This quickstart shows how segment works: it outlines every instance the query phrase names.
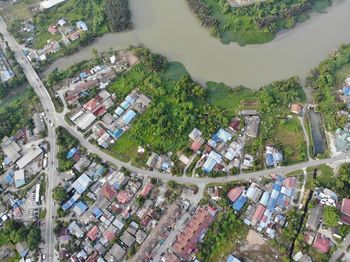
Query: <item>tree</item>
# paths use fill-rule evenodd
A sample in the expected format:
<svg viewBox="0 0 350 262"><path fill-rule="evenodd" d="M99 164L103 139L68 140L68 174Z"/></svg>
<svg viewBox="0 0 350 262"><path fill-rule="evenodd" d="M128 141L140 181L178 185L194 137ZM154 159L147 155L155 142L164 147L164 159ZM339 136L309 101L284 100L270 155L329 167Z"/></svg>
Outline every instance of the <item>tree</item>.
<svg viewBox="0 0 350 262"><path fill-rule="evenodd" d="M330 227L334 227L338 225L338 222L340 217L338 209L334 207L326 206L324 209L323 218L324 224Z"/></svg>
<svg viewBox="0 0 350 262"><path fill-rule="evenodd" d="M106 0L105 3L105 12L107 16L108 23L110 31L114 32L118 32L128 30L132 28L131 15L128 4L128 0Z"/></svg>
<svg viewBox="0 0 350 262"><path fill-rule="evenodd" d="M54 200L61 202L67 199L67 193L65 189L61 187L55 187L52 192L52 196Z"/></svg>
<svg viewBox="0 0 350 262"><path fill-rule="evenodd" d="M41 239L41 233L39 228L32 226L29 231L27 238L27 243L30 250L34 250L37 249L40 243Z"/></svg>

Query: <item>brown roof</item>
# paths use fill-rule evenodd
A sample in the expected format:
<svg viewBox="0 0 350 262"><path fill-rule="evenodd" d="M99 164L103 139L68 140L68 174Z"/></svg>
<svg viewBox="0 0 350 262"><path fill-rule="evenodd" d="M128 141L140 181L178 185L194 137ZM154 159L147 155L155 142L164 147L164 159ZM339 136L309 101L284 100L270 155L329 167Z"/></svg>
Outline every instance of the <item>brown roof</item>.
<svg viewBox="0 0 350 262"><path fill-rule="evenodd" d="M107 198L109 200L113 199L116 196L117 192L113 187L108 184L106 184L103 186L101 191L105 198Z"/></svg>
<svg viewBox="0 0 350 262"><path fill-rule="evenodd" d="M241 187L236 187L230 190L227 195L231 202L233 202L237 200L238 198L242 193L244 189L244 186L239 186Z"/></svg>
<svg viewBox="0 0 350 262"><path fill-rule="evenodd" d="M140 192L140 196L144 198L146 198L153 188L153 185L151 183L147 183L142 189Z"/></svg>
<svg viewBox="0 0 350 262"><path fill-rule="evenodd" d="M196 249L197 243L200 237L205 231L209 226L213 219L213 217L204 207L199 207L194 214L189 222L181 233L177 237L176 241L173 243L172 248L177 255L182 259L187 261L194 250Z"/></svg>
<svg viewBox="0 0 350 262"><path fill-rule="evenodd" d="M96 240L99 230L97 226L93 226L87 234L87 237L91 240L93 241Z"/></svg>

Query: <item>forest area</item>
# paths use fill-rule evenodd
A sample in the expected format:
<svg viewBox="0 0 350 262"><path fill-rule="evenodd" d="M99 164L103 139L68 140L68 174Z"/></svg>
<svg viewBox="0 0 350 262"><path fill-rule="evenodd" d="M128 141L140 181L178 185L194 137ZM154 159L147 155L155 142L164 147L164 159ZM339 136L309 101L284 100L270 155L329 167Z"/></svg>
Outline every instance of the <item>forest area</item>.
<svg viewBox="0 0 350 262"><path fill-rule="evenodd" d="M284 29L289 29L294 27L296 23L306 21L309 17L309 13L314 10L321 12L332 4L331 0L285 0L254 2L250 5L234 7L230 5L229 1L223 0L187 0L190 8L199 19L204 27L208 28L213 35L221 39L222 43L236 42L241 45L265 43L270 41L275 37L276 33Z"/></svg>

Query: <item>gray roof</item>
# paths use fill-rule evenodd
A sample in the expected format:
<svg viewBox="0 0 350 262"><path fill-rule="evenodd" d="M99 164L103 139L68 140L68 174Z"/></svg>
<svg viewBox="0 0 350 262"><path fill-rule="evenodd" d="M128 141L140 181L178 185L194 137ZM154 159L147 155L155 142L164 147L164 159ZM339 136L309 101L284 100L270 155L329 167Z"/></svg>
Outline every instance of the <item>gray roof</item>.
<svg viewBox="0 0 350 262"><path fill-rule="evenodd" d="M323 212L323 207L319 205L318 205L310 210L308 218L306 223L306 227L311 229L313 230L317 230L318 228L320 218L321 219Z"/></svg>
<svg viewBox="0 0 350 262"><path fill-rule="evenodd" d="M121 237L120 238L120 239L123 243L129 247L130 247L134 244L135 240L137 239L128 232L126 230Z"/></svg>
<svg viewBox="0 0 350 262"><path fill-rule="evenodd" d="M112 256L117 260L115 261L122 261L122 258L125 256L126 252L120 245L116 244L114 244L112 248L110 250L108 254Z"/></svg>
<svg viewBox="0 0 350 262"><path fill-rule="evenodd" d="M21 156L21 154L19 153L21 149L18 144L14 141L9 142L9 140L7 140L3 139L2 148L6 156L13 162L14 162L20 158ZM7 139L9 139L8 137Z"/></svg>
<svg viewBox="0 0 350 262"><path fill-rule="evenodd" d="M21 169L22 169L27 166L27 165L33 161L42 154L43 151L42 150L39 146L35 145L36 146L31 147L29 151L21 158L16 162L17 166Z"/></svg>

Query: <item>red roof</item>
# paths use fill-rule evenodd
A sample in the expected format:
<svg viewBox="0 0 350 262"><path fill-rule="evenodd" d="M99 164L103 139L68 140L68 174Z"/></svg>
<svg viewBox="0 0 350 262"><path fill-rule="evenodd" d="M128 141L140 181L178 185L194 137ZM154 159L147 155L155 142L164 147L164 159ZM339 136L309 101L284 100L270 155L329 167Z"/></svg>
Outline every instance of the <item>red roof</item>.
<svg viewBox="0 0 350 262"><path fill-rule="evenodd" d="M238 187L236 187L230 190L227 195L228 197L231 201L232 202L236 201L238 198L242 193L244 189L244 187L242 186Z"/></svg>
<svg viewBox="0 0 350 262"><path fill-rule="evenodd" d="M53 26L51 26L48 28L48 32L52 34L53 36L56 32L57 34L57 29Z"/></svg>
<svg viewBox="0 0 350 262"><path fill-rule="evenodd" d="M313 244L313 247L317 249L319 252L323 253L327 253L329 251L330 247L330 241L329 239L324 237L320 234L318 233Z"/></svg>
<svg viewBox="0 0 350 262"><path fill-rule="evenodd" d="M103 234L105 238L109 241L113 241L115 239L115 235L111 232L108 230L106 230Z"/></svg>
<svg viewBox="0 0 350 262"><path fill-rule="evenodd" d="M197 243L200 237L205 231L209 226L213 219L213 217L204 207L199 207L194 214L189 222L181 233L177 237L175 242L173 243L172 247L176 254L182 259L187 261L190 256L197 246Z"/></svg>
<svg viewBox="0 0 350 262"><path fill-rule="evenodd" d="M350 216L348 216L344 214L342 214L340 220L344 223L350 225Z"/></svg>
<svg viewBox="0 0 350 262"><path fill-rule="evenodd" d="M103 105L101 105L97 106L93 111L93 114L96 116L100 116L106 113L107 110L106 109Z"/></svg>
<svg viewBox="0 0 350 262"><path fill-rule="evenodd" d="M296 177L289 177L285 179L283 183L285 187L290 188L294 188L296 183Z"/></svg>
<svg viewBox="0 0 350 262"><path fill-rule="evenodd" d="M130 196L129 192L125 191L125 190L121 191L120 191L117 196L117 200L118 202L123 204L127 203L130 199L131 196Z"/></svg>
<svg viewBox="0 0 350 262"><path fill-rule="evenodd" d="M93 226L87 234L87 236L90 240L95 241L97 237L99 230L97 226L94 226L94 228Z"/></svg>
<svg viewBox="0 0 350 262"><path fill-rule="evenodd" d="M342 202L341 208L341 212L346 215L349 216L350 216L350 199L344 198Z"/></svg>
<svg viewBox="0 0 350 262"><path fill-rule="evenodd" d="M140 196L144 198L146 198L153 188L153 185L151 183L147 183L142 189L140 192Z"/></svg>
<svg viewBox="0 0 350 262"><path fill-rule="evenodd" d="M94 98L90 99L87 103L85 103L83 107L87 110L92 111L97 107L98 103L96 99Z"/></svg>
<svg viewBox="0 0 350 262"><path fill-rule="evenodd" d="M86 261L87 262L97 262L100 256L99 255L97 251L94 251L88 258Z"/></svg>
<svg viewBox="0 0 350 262"><path fill-rule="evenodd" d="M235 118L231 120L230 126L233 130L238 131L239 129L240 123L240 119L236 118Z"/></svg>
<svg viewBox="0 0 350 262"><path fill-rule="evenodd" d="M266 209L263 205L259 204L257 208L254 213L253 218L252 216L252 221L255 220L255 221L259 221L261 220Z"/></svg>
<svg viewBox="0 0 350 262"><path fill-rule="evenodd" d="M106 184L103 186L101 191L105 198L107 198L109 200L113 199L116 196L117 192L113 187L108 184Z"/></svg>
<svg viewBox="0 0 350 262"><path fill-rule="evenodd" d="M199 150L204 143L204 139L200 137L199 137L191 144L190 149L196 152Z"/></svg>

